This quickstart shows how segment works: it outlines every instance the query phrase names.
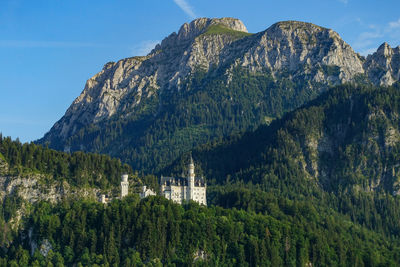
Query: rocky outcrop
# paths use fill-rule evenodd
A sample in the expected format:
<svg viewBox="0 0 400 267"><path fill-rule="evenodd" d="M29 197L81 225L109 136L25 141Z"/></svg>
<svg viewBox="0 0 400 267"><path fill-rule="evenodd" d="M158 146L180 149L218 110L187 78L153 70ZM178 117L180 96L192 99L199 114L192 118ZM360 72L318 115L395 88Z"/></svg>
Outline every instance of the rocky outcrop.
<svg viewBox="0 0 400 267"><path fill-rule="evenodd" d="M97 199L100 193L100 189L90 188L73 188L66 182L43 182L47 178L43 175L35 175L22 176L0 176L0 202L8 195L16 194L24 200L30 203L34 203L43 200L55 203L67 197L76 196L87 198Z"/></svg>
<svg viewBox="0 0 400 267"><path fill-rule="evenodd" d="M232 31L247 33L247 29L241 21L233 18L213 19L200 18L181 27L178 33L174 33L163 40L161 44L157 45L150 54L145 57L135 57L107 63L100 72L88 80L82 93L75 100L66 112L62 119L55 124L44 139L48 139L55 135L59 138L64 139L78 131L82 125L99 122L112 116L117 113L126 115L134 111L141 101L151 96L160 88L169 89L174 87L178 88L182 80L196 69L200 67L207 69L211 66L219 63L218 55L225 46L235 41L238 37L227 34L204 34L211 25L220 25Z"/></svg>
<svg viewBox="0 0 400 267"><path fill-rule="evenodd" d="M376 52L368 56L364 64L364 67L367 74L372 83L379 85L391 85L400 79L400 46L392 48L385 42L380 46Z"/></svg>
<svg viewBox="0 0 400 267"><path fill-rule="evenodd" d="M337 33L332 30L321 27L308 23L294 21L278 22L265 31L257 35L257 41L248 50L245 55L241 60L241 65L260 71L266 68L278 73L283 70L288 71L294 74L313 73L313 79L318 82L327 83L330 76L338 82L347 82L352 80L356 75L364 73L362 62L362 58L357 54L353 50L348 44L343 41ZM337 76L331 74L323 71L323 66L328 66L337 67Z"/></svg>
<svg viewBox="0 0 400 267"><path fill-rule="evenodd" d="M52 179L46 179L46 175L34 174L30 175L19 176L7 175L0 175L0 204L4 201L5 197L9 197L13 195L18 197L22 200L14 215L7 224L10 228L15 230L20 227L21 219L30 212L28 203L33 204L42 201L48 201L55 204L63 199L76 198L98 199L100 195L100 190L96 188L82 188L72 187L66 182L57 181L49 182Z"/></svg>

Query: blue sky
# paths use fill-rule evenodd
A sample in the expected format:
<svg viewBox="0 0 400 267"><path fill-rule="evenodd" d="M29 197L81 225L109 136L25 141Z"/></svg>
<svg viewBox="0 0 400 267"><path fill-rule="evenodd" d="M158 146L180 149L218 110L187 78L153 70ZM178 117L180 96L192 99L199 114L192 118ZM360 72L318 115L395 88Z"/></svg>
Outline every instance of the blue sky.
<svg viewBox="0 0 400 267"><path fill-rule="evenodd" d="M78 0L0 0L0 131L4 136L19 137L22 142L29 142L42 137L63 114L72 102L83 90L86 80L101 70L105 63L127 57L146 54L155 44L180 27L184 23L198 17L235 17L242 20L250 32L258 32L264 30L277 21L288 20L296 20L305 21L333 29L358 52L364 55L372 52L385 41L393 47L400 45L400 0L379 1L375 0L282 0L278 1L258 0Z"/></svg>

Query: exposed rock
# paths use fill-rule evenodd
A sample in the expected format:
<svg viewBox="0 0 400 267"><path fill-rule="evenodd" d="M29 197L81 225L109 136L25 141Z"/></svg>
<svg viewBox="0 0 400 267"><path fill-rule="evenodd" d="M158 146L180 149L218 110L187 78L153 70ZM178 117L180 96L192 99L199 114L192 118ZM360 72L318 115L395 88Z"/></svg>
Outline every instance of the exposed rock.
<svg viewBox="0 0 400 267"><path fill-rule="evenodd" d="M194 254L194 258L193 260L194 262L201 261L206 261L209 256L204 250L202 250L198 249Z"/></svg>
<svg viewBox="0 0 400 267"><path fill-rule="evenodd" d="M143 98L150 97L156 89L177 87L186 76L200 66L206 69L213 64L219 64L218 55L225 46L237 39L229 35L202 35L209 26L219 24L235 31L247 32L246 28L241 21L233 18L213 19L200 18L182 26L177 35L175 32L166 38L146 57L136 57L124 59L115 63L110 62L105 65L103 70L88 80L82 93L75 100L66 112L62 119L55 124L45 138L47 139L54 135L61 139L65 139L78 131L81 126L99 122L112 116L117 113L125 115L133 111Z"/></svg>
<svg viewBox="0 0 400 267"><path fill-rule="evenodd" d="M201 18L182 25L179 31L168 36L145 57L126 58L116 62L107 63L100 72L88 80L82 93L75 100L63 116L38 143L49 142L51 147L66 151L70 150L69 137L78 135L79 130L90 125L99 125L115 116L122 118L137 114L141 103L154 96L161 107L163 92L179 90L186 78L200 69L207 71L213 67L223 70L228 85L232 78L231 70L238 66L245 68L255 73L269 71L277 79L284 74L291 80L299 79L307 81L306 89L322 91L332 85L355 81L365 74L374 84L389 85L400 79L400 47L393 49L386 44L382 45L377 52L365 59L358 54L332 30L309 23L294 21L279 22L262 32L251 35L247 34L247 29L240 20L232 18L213 19ZM211 26L220 26L222 30L213 34L207 34ZM84 143L80 143L79 150L87 150Z"/></svg>
<svg viewBox="0 0 400 267"><path fill-rule="evenodd" d="M100 193L100 189L90 188L77 188L71 189L70 185L66 182L55 182L51 183L47 182L42 182L45 176L41 175L30 175L26 177L14 176L0 176L0 200L3 200L5 196L16 192L23 199L30 203L34 203L39 201L44 200L54 203L59 201L66 197L73 195L88 198L97 199Z"/></svg>
<svg viewBox="0 0 400 267"><path fill-rule="evenodd" d="M396 48L391 48L385 41L378 49L374 54L368 56L364 64L365 69L369 79L375 84L382 85L391 85L400 79L400 45Z"/></svg>
<svg viewBox="0 0 400 267"><path fill-rule="evenodd" d="M51 244L48 239L44 239L41 243L40 248L39 250L42 255L42 256L47 257L48 254L53 248Z"/></svg>
<svg viewBox="0 0 400 267"><path fill-rule="evenodd" d="M319 70L322 66L337 66L340 74L337 82L346 82L351 80L358 74L364 73L362 65L362 60L353 50L348 44L343 41L337 33L331 30L308 23L294 21L278 22L265 31L256 36L257 40L244 56L242 60L242 66L249 66L260 71L264 68L270 69L274 72L285 70L295 73L299 70L302 75L305 69L315 69L317 73L313 79L318 82L327 82L328 77Z"/></svg>

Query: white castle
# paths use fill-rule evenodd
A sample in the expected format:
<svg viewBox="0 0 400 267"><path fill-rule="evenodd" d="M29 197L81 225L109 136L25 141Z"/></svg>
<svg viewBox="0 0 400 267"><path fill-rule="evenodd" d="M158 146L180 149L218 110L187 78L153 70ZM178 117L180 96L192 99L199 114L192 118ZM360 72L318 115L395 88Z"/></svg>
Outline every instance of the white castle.
<svg viewBox="0 0 400 267"><path fill-rule="evenodd" d="M121 181L120 185L121 189L120 193L120 197L115 197L117 199L121 199L128 195L129 191L129 187L128 174L123 174L121 177ZM100 198L99 201L104 204L106 204L112 201L113 197L103 194L99 196L101 197Z"/></svg>
<svg viewBox="0 0 400 267"><path fill-rule="evenodd" d="M149 188L146 187L148 186L142 186L142 190L139 194L139 195L141 199L144 198L148 197L149 196L153 196L157 194L152 190Z"/></svg>
<svg viewBox="0 0 400 267"><path fill-rule="evenodd" d="M188 173L187 177L165 177L161 176L161 195L168 199L180 204L192 200L204 205L207 205L206 198L206 183L204 177L195 177L195 175L193 159L191 157L188 169ZM128 195L129 187L128 174L123 174L121 177L121 182L120 184L121 188L120 197L116 197L117 199L121 199ZM146 186L142 186L140 194L140 198L144 198L149 196L156 195L156 193ZM106 204L110 202L113 198L106 195L102 194L99 200L102 203Z"/></svg>
<svg viewBox="0 0 400 267"><path fill-rule="evenodd" d="M128 178L128 174L123 174L121 178L121 199L127 195L128 195L129 185Z"/></svg>
<svg viewBox="0 0 400 267"><path fill-rule="evenodd" d="M172 200L177 203L181 204L187 201L192 200L204 205L207 205L206 198L206 183L204 177L195 177L194 166L193 160L191 157L188 169L188 173L187 177L165 177L161 176L161 194L166 198Z"/></svg>

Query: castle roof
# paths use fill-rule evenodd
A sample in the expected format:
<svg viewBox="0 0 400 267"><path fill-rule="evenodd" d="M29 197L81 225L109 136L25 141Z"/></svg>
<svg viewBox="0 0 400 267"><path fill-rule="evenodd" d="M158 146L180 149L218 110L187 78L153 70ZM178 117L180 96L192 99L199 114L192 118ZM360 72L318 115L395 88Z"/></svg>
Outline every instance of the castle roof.
<svg viewBox="0 0 400 267"><path fill-rule="evenodd" d="M188 186L188 179L185 177L161 177L161 185L172 186ZM202 177L195 177L194 181L194 185L204 187L205 185L205 179Z"/></svg>

